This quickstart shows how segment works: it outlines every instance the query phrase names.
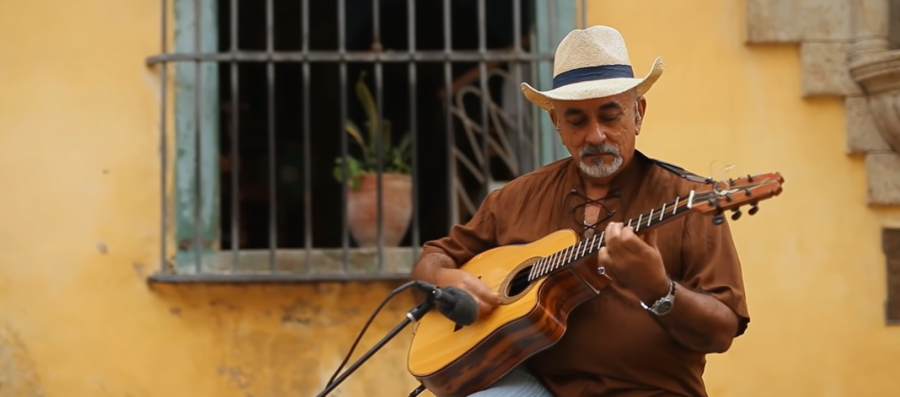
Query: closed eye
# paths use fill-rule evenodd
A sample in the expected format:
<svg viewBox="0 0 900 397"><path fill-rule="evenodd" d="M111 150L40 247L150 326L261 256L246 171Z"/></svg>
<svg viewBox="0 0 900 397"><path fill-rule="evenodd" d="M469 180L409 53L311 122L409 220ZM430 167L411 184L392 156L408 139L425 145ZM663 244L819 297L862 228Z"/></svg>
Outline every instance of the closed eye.
<svg viewBox="0 0 900 397"><path fill-rule="evenodd" d="M614 122L614 121L618 120L621 115L621 113L612 116L604 115L600 115L600 120L606 123Z"/></svg>

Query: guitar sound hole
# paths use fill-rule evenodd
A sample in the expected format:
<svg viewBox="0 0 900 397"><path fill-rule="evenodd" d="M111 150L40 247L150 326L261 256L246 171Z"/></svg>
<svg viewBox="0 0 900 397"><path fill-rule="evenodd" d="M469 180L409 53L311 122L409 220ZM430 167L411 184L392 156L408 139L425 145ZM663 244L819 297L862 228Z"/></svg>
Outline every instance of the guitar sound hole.
<svg viewBox="0 0 900 397"><path fill-rule="evenodd" d="M527 266L522 269L513 276L512 281L508 285L506 293L506 296L513 297L521 293L527 289L530 284L528 277L529 273L531 269L531 266Z"/></svg>

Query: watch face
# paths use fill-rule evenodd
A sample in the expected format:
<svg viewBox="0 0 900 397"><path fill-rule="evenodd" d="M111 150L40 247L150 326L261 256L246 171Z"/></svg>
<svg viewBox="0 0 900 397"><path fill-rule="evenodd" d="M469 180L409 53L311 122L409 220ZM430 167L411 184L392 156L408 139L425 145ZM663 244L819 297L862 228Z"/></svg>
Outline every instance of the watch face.
<svg viewBox="0 0 900 397"><path fill-rule="evenodd" d="M667 302L661 302L657 307L655 311L662 314L667 313L673 307L672 302L665 301Z"/></svg>

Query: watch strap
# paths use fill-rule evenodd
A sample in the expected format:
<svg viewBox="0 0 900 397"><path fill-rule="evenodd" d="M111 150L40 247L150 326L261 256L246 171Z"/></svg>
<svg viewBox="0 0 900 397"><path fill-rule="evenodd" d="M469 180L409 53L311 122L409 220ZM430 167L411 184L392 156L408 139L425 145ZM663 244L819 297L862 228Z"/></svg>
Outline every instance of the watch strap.
<svg viewBox="0 0 900 397"><path fill-rule="evenodd" d="M666 303L670 303L675 302L674 301L676 290L676 283L670 279L669 282L669 289L668 293L664 296L656 300L653 304L649 306L642 301L639 301L642 307L647 310L653 312L654 314L661 315L667 313L671 308L671 303L665 313L659 313L659 307Z"/></svg>

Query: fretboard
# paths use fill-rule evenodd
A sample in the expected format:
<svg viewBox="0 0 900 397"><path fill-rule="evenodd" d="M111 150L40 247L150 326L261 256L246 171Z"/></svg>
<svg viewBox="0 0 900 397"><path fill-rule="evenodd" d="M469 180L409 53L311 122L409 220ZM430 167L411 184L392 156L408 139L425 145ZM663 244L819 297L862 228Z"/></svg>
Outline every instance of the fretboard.
<svg viewBox="0 0 900 397"><path fill-rule="evenodd" d="M541 259L533 264L528 276L528 282L532 281L566 268L585 257L596 253L603 247L605 240L605 230L599 234L595 234L592 238L582 240L575 244ZM694 197L693 189L687 198L677 197L672 202L664 203L661 207L653 208L647 213L642 213L636 218L630 218L625 225L634 227L636 233L653 227L678 216L688 213Z"/></svg>

